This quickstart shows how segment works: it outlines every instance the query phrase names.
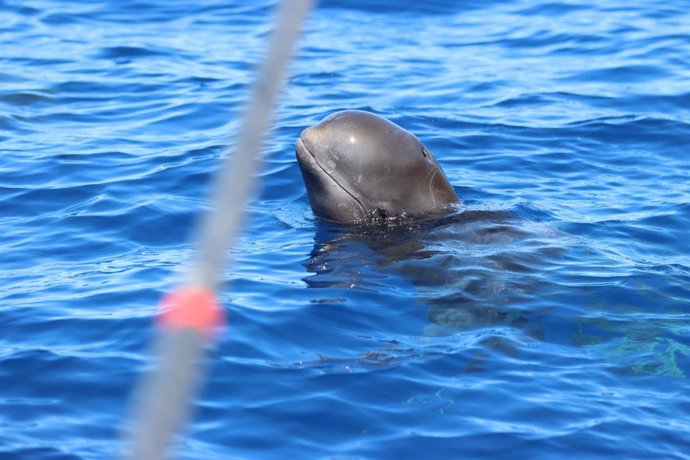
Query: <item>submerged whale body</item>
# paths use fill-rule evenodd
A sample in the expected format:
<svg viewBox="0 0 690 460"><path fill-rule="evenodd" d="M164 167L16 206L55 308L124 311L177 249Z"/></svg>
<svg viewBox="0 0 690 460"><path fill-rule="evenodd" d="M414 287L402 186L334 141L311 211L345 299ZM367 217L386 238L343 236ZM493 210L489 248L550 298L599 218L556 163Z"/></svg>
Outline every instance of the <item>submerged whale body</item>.
<svg viewBox="0 0 690 460"><path fill-rule="evenodd" d="M340 223L371 223L406 218L414 219L440 216L451 210L460 201L440 166L432 154L414 135L386 119L364 111L347 110L335 113L303 131L295 144L296 155L314 214L319 218Z"/></svg>

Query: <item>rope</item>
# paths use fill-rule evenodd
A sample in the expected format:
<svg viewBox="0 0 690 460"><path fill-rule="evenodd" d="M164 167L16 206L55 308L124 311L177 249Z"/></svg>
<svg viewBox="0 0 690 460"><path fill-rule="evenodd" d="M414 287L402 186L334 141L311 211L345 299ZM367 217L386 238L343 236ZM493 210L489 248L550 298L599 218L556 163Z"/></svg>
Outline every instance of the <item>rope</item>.
<svg viewBox="0 0 690 460"><path fill-rule="evenodd" d="M135 406L125 441L127 450L123 458L142 460L162 460L166 458L169 445L188 419L194 397L202 377L206 345L224 322L224 314L214 293L220 283L227 250L240 230L243 216L242 207L252 192L259 155L275 109L276 102L295 43L313 0L284 0L279 6L276 16L276 25L269 41L267 53L259 69L252 96L244 112L237 142L232 152L227 155L214 179L212 206L201 220L199 234L199 252L185 279L185 283L163 298L159 306L158 321L159 329L154 349L157 366L141 381L135 397Z"/></svg>

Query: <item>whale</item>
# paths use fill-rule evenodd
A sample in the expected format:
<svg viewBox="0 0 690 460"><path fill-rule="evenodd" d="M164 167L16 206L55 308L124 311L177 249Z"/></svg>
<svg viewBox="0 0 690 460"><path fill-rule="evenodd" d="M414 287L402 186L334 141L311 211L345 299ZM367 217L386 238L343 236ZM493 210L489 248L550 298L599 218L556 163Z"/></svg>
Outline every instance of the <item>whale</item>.
<svg viewBox="0 0 690 460"><path fill-rule="evenodd" d="M374 224L384 222L416 220L445 215L459 206L460 201L437 160L415 135L385 118L369 112L357 110L346 110L331 114L318 123L303 130L295 144L295 152L312 210L316 217L328 221L347 224Z"/></svg>

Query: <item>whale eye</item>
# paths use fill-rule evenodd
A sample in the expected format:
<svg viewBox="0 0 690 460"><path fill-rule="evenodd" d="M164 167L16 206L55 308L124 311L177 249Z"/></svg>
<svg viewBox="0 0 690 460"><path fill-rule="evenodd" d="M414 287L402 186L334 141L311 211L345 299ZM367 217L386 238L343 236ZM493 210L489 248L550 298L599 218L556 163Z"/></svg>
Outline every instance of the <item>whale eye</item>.
<svg viewBox="0 0 690 460"><path fill-rule="evenodd" d="M425 158L428 158L429 156L429 151L425 148L427 147L422 146L422 153Z"/></svg>

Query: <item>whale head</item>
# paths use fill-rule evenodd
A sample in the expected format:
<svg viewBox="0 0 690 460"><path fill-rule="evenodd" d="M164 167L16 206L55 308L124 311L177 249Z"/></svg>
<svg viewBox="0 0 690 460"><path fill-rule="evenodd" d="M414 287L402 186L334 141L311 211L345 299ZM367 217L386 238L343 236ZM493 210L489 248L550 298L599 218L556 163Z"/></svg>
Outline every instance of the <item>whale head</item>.
<svg viewBox="0 0 690 460"><path fill-rule="evenodd" d="M318 218L341 223L361 223L385 221L402 218L423 218L441 215L449 211L459 200L442 169L432 154L414 135L385 118L363 111L348 110L335 113L303 131L296 143L296 155L313 212Z"/></svg>

